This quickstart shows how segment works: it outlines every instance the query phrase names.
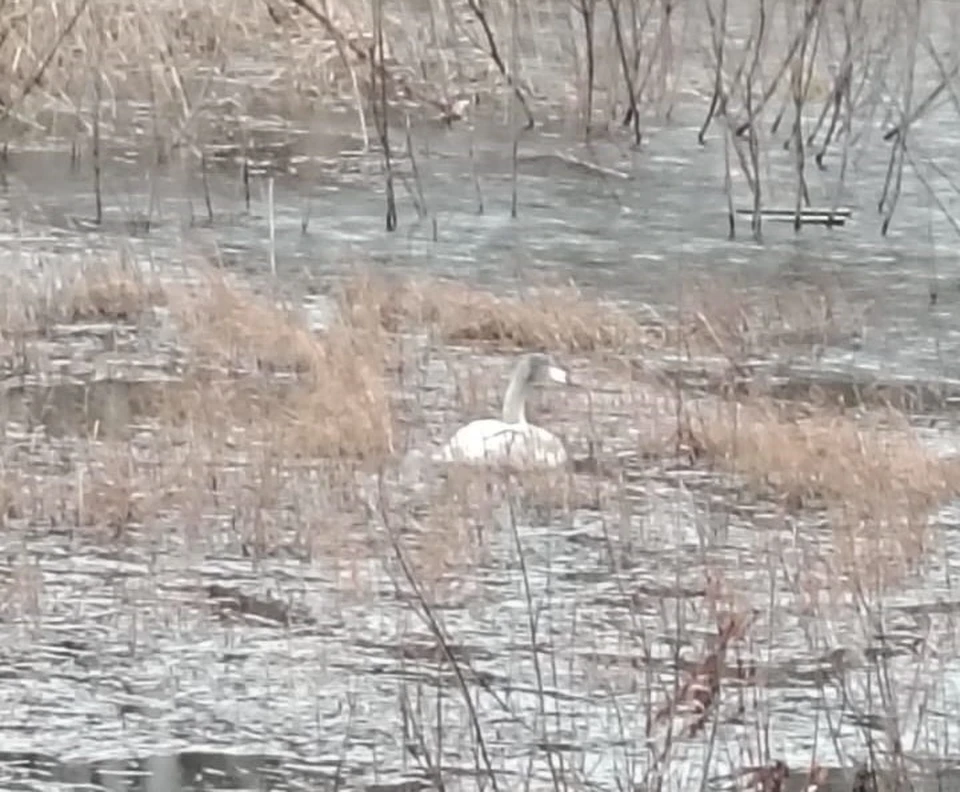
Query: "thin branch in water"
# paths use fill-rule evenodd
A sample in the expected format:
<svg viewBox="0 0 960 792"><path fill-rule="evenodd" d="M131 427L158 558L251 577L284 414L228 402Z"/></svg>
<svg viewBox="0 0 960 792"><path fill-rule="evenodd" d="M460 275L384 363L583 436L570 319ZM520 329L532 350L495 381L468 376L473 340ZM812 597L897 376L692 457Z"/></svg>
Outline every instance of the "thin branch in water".
<svg viewBox="0 0 960 792"><path fill-rule="evenodd" d="M407 113L405 130L406 134L406 144L412 172L416 189L416 195L414 199L414 205L419 219L425 219L429 214L429 210L427 205L417 162L415 150L412 141L410 117Z"/></svg>
<svg viewBox="0 0 960 792"><path fill-rule="evenodd" d="M478 0L467 0L468 6L480 24L486 38L488 47L488 53L499 71L513 91L516 98L519 102L526 116L526 129L533 129L535 122L533 115L516 80L516 74L508 72L499 50L493 31L483 8Z"/></svg>
<svg viewBox="0 0 960 792"><path fill-rule="evenodd" d="M274 176L269 176L267 186L268 208L269 240L269 252L271 276L275 284L277 275L276 244L275 209L274 194Z"/></svg>
<svg viewBox="0 0 960 792"><path fill-rule="evenodd" d="M960 115L960 98L954 85L954 77L958 71L956 65L953 70L948 71L942 59L938 53L929 37L925 40L925 48L937 67L942 79L946 82L952 103L957 114Z"/></svg>
<svg viewBox="0 0 960 792"><path fill-rule="evenodd" d="M202 184L204 193L205 204L207 211L208 221L211 226L214 224L214 215L212 205L212 201L208 177L207 162L205 152L201 149L200 159Z"/></svg>
<svg viewBox="0 0 960 792"><path fill-rule="evenodd" d="M511 218L516 219L518 215L518 158L519 134L516 134L512 143L511 160Z"/></svg>
<svg viewBox="0 0 960 792"><path fill-rule="evenodd" d="M368 504L367 508L374 514L378 514L403 576L413 594L416 614L430 631L443 655L452 670L462 697L473 732L477 750L494 792L499 792L499 786L479 720L478 707L471 697L466 676L460 662L454 653L446 631L437 618L433 608L428 601L403 548L387 507L383 484L382 474L378 479L377 506Z"/></svg>
<svg viewBox="0 0 960 792"><path fill-rule="evenodd" d="M960 223L940 197L937 190L933 186L926 177L914 159L909 149L904 148L904 154L911 167L911 169L934 202L937 206L940 212L958 234L960 234ZM946 174L931 160L929 164L937 171L939 175L946 177ZM957 186L947 177L956 192Z"/></svg>
<svg viewBox="0 0 960 792"><path fill-rule="evenodd" d="M511 155L511 218L516 219L518 211L518 155L519 141L521 130L517 129L516 118L516 102L511 100L509 110L510 127L514 132ZM518 0L510 0L511 14L511 43L510 56L512 73L517 73L519 53L519 18Z"/></svg>
<svg viewBox="0 0 960 792"><path fill-rule="evenodd" d="M248 215L250 213L251 201L250 167L246 149L244 148L242 163L242 169L241 174L244 191L245 210Z"/></svg>
<svg viewBox="0 0 960 792"><path fill-rule="evenodd" d="M894 139L890 161L879 206L881 211L886 207L885 215L881 225L881 234L885 236L888 232L901 192L908 136L911 123L921 117L945 86L945 80L941 80L940 84L925 98L914 111L912 107L921 11L921 4L917 2L912 19L912 29L908 35L908 53L906 82L901 121L895 128L884 135L884 141Z"/></svg>
<svg viewBox="0 0 960 792"><path fill-rule="evenodd" d="M516 516L516 511L513 492L508 492L508 504L511 527L520 567L523 590L526 606L531 654L537 688L539 714L544 719L547 713L545 692L538 648L537 612L534 603L527 566L526 557L520 537ZM554 789L559 792L560 788L560 776L555 765L552 752L547 748L547 759L554 785ZM545 733L539 735L545 743L549 742Z"/></svg>
<svg viewBox="0 0 960 792"><path fill-rule="evenodd" d="M762 241L762 195L761 186L759 144L756 125L749 125L748 130L748 146L750 169L753 175L752 183L753 195L753 212L751 223L754 239L758 242ZM748 115L752 114L752 78L748 74L746 90Z"/></svg>
<svg viewBox="0 0 960 792"><path fill-rule="evenodd" d="M375 41L371 48L370 58L371 68L371 100L384 162L386 186L386 209L385 226L388 233L397 229L397 214L389 136L388 104L387 99L384 58L383 19L383 0L373 0L374 10Z"/></svg>
<svg viewBox="0 0 960 792"><path fill-rule="evenodd" d="M727 11L728 0L722 0L720 22L718 23L709 0L704 0L708 19L710 25L714 54L715 67L713 92L707 114L698 134L698 141L700 145L704 145L706 132L711 122L721 107L721 101L725 105L723 79L723 71L725 47ZM729 167L729 152L726 152L727 162Z"/></svg>
<svg viewBox="0 0 960 792"><path fill-rule="evenodd" d="M469 148L469 155L471 167L471 172L476 194L477 202L477 215L483 215L485 210L483 196L476 162L476 158L472 131L471 133Z"/></svg>
<svg viewBox="0 0 960 792"><path fill-rule="evenodd" d="M793 141L795 149L795 158L797 177L797 192L795 205L794 230L799 231L801 227L801 210L805 203L808 207L810 203L805 174L805 152L803 130L803 117L804 105L812 75L812 64L816 55L816 43L819 37L819 22L816 27L817 32L814 38L814 48L810 55L810 66L805 79L804 68L807 57L808 36L804 37L798 52L796 61L793 66L792 83L794 107L794 116ZM811 28L806 28L808 34Z"/></svg>
<svg viewBox="0 0 960 792"><path fill-rule="evenodd" d="M736 231L735 211L733 202L731 169L730 154L730 147L731 143L730 139L731 133L728 125L723 124L724 146L724 189L727 200L729 233L728 237L731 241L735 239Z"/></svg>
<svg viewBox="0 0 960 792"><path fill-rule="evenodd" d="M830 124L820 148L815 157L815 161L821 170L825 169L823 161L836 133L838 124L845 101L849 100L852 75L852 63L845 61L833 89L830 103L825 104L825 113L832 103L833 111ZM819 124L808 140L808 144L812 145L813 140L819 129Z"/></svg>
<svg viewBox="0 0 960 792"><path fill-rule="evenodd" d="M94 95L93 134L93 164L95 207L95 223L100 226L103 221L103 211L102 194L101 129L100 118L102 94L102 75L99 62L95 68L94 79Z"/></svg>
<svg viewBox="0 0 960 792"><path fill-rule="evenodd" d="M836 210L843 191L849 160L850 150L853 133L853 113L854 103L852 93L852 56L847 78L842 87L842 104L844 116L842 127L844 131L844 139L841 154L841 163L831 209ZM854 0L854 8L857 15L857 22L862 11L862 0ZM849 37L851 28L845 14L844 17L845 35Z"/></svg>
<svg viewBox="0 0 960 792"><path fill-rule="evenodd" d="M753 106L752 111L748 111L747 119L739 126L736 132L738 136L742 136L760 115L767 104L774 95L794 58L798 49L808 38L811 26L818 16L824 0L812 0L805 13L804 24L791 43L786 55L774 77L762 95L760 101ZM766 19L765 0L760 0L760 23L761 31L756 42L755 57L751 72L754 77L759 63L759 58L762 45Z"/></svg>
<svg viewBox="0 0 960 792"><path fill-rule="evenodd" d="M301 235L307 235L309 228L309 224L311 217L311 213L312 203L309 195L305 197L301 217Z"/></svg>
<svg viewBox="0 0 960 792"><path fill-rule="evenodd" d="M947 74L943 74L939 83L922 101L913 112L906 114L899 124L885 132L883 136L883 141L889 141L902 134L906 134L906 129L925 114L940 95L948 86L960 71L960 63L958 63ZM914 69L911 65L911 75Z"/></svg>
<svg viewBox="0 0 960 792"><path fill-rule="evenodd" d="M579 0L577 9L581 16L583 23L586 54L586 106L584 111L585 115L585 139L589 142L592 124L596 63L595 52L594 29L596 5L596 0Z"/></svg>
<svg viewBox="0 0 960 792"><path fill-rule="evenodd" d="M639 123L639 114L632 76L625 46L619 8L619 0L607 0L610 9L621 67L627 91L629 107L624 119L624 124L632 124L634 133L634 144L639 147L641 143L641 133Z"/></svg>

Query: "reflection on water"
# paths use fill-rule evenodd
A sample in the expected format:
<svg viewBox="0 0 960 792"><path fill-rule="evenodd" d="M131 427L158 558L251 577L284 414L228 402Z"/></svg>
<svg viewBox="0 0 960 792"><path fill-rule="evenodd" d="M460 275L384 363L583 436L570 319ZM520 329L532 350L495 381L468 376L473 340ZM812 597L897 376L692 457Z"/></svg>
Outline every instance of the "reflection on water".
<svg viewBox="0 0 960 792"><path fill-rule="evenodd" d="M0 764L10 772L3 787L11 792L45 789L79 790L84 789L122 790L126 792L213 792L217 790L259 790L286 788L326 789L349 785L349 779L337 774L345 771L335 763L292 761L290 757L252 755L194 750L169 755L157 755L134 760L126 758L89 763L58 760L41 754L19 754L0 753ZM402 784L383 788L401 790Z"/></svg>
<svg viewBox="0 0 960 792"><path fill-rule="evenodd" d="M368 792L414 792L435 787L431 775L411 773L408 778L357 785L356 780L346 775L346 769L336 762L319 763L290 758L197 751L186 751L173 755L89 763L61 762L42 755L12 755L0 753L0 765L19 770L27 780L19 781L12 776L6 787L10 792L30 792L41 789L99 789L129 792L201 792L294 789L328 790L361 788ZM761 788L779 774L781 792L848 792L852 790L872 790L886 792L907 788L920 792L956 792L960 787L960 767L947 767L915 773L903 782L888 773L873 773L865 766L846 768L827 767L787 769L783 766L767 769L744 770L741 782Z"/></svg>

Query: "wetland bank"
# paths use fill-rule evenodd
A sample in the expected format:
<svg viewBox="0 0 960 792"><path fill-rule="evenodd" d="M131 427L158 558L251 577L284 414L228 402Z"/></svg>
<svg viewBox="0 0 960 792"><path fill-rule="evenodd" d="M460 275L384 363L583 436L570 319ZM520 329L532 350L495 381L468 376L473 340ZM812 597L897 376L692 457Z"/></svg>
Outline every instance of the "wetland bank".
<svg viewBox="0 0 960 792"><path fill-rule="evenodd" d="M0 785L5 789L376 789L955 789L960 660L956 635L958 338L956 229L957 9L944 2L668 0L290 2L12 2L0 3L1 120L0 200L0 526ZM572 465L549 473L481 473L408 463L474 417L494 414L516 355L539 348L558 356L582 388L539 390L530 412L566 442ZM754 222L730 210L805 207L853 209L843 229Z"/></svg>

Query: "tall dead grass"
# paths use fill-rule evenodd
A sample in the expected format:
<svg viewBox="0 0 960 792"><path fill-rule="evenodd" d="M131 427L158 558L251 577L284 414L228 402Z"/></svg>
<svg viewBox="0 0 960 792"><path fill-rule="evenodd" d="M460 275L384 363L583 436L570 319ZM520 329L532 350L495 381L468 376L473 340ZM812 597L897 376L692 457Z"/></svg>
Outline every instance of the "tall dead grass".
<svg viewBox="0 0 960 792"><path fill-rule="evenodd" d="M4 276L0 281L4 296L0 302L0 334L13 336L28 333L46 333L53 325L86 322L136 323L149 317L153 309L166 302L166 291L158 276L144 269L127 255L119 253L88 257L75 261L47 263L38 262L44 273L39 277L25 273Z"/></svg>
<svg viewBox="0 0 960 792"><path fill-rule="evenodd" d="M379 326L390 332L428 328L444 343L478 343L501 348L532 348L568 352L629 352L656 345L663 334L660 325L644 323L613 303L586 297L573 286L531 288L522 297L498 295L492 292L442 279L420 279L402 280L362 273L346 281L341 289L341 300L347 320L354 326Z"/></svg>
<svg viewBox="0 0 960 792"><path fill-rule="evenodd" d="M115 117L118 103L128 100L149 100L182 122L188 120L200 95L197 85L190 85L201 69L222 66L226 52L238 56L255 52L254 42L269 40L274 29L265 4L251 0L235 2L209 2L168 0L147 4L117 0L10 0L0 6L0 74L4 77L0 91L0 116L11 115L30 126L46 111L56 108L61 114L72 105L79 114L87 104L95 74L104 84L103 96L109 99Z"/></svg>
<svg viewBox="0 0 960 792"><path fill-rule="evenodd" d="M389 453L393 447L393 417L386 376L387 350L381 333L335 323L320 335L310 329L304 316L214 271L205 275L199 284L177 290L171 300L171 310L182 330L193 358L186 377L192 388L177 389L178 412L193 422L202 419L213 425L242 426L261 442L273 442L278 450L298 456L345 456L368 457ZM241 375L224 379L223 373Z"/></svg>
<svg viewBox="0 0 960 792"><path fill-rule="evenodd" d="M490 290L438 278L403 279L363 273L346 280L340 289L343 313L354 326L378 326L390 332L429 328L442 342L454 344L482 344L499 348L537 348L570 353L608 352L621 354L666 348L684 350L691 355L719 353L734 363L785 348L813 349L853 338L863 331L864 309L851 306L837 289L815 284L783 290L772 288L738 289L717 279L697 279L683 286L684 303L678 316L642 318L608 300L587 295L572 285L530 287L520 296L498 294Z"/></svg>
<svg viewBox="0 0 960 792"><path fill-rule="evenodd" d="M749 356L769 354L780 349L802 347L815 348L847 341L862 334L868 306L852 305L839 289L828 283L803 283L767 288L742 288L716 278L699 278L683 286L685 322L677 326L680 337L673 340L695 351L718 352L732 359L741 360Z"/></svg>
<svg viewBox="0 0 960 792"><path fill-rule="evenodd" d="M133 322L145 316L156 306L164 304L166 297L165 289L156 275L142 270L135 262L125 256L109 256L67 274L57 285L57 292L47 297L48 315L69 323L86 321Z"/></svg>
<svg viewBox="0 0 960 792"><path fill-rule="evenodd" d="M155 124L176 137L195 133L197 112L227 97L237 117L251 118L269 106L288 104L289 113L303 112L303 100L320 97L363 102L369 76L369 45L372 34L369 11L345 1L296 3L279 0L158 0L147 4L126 0L8 0L0 6L0 118L14 117L23 133L55 123L72 109L78 117L87 113L95 79L101 81L112 120L122 121L121 104L131 100L152 105ZM421 39L419 25L408 24L412 13L441 25L458 24L437 6L405 7L390 6L384 16L389 91L442 110L451 107L454 79L470 66L474 85L490 70L487 57L471 48L460 48L458 69L450 69L451 50L436 40L429 44ZM223 112L206 116L215 128L223 130ZM253 79L261 90L246 90Z"/></svg>
<svg viewBox="0 0 960 792"><path fill-rule="evenodd" d="M312 330L303 314L218 269L195 268L192 282L162 280L122 258L106 258L48 271L48 280L21 286L20 298L6 297L3 333L17 305L15 319L37 327L60 321L149 319L143 327L166 323L180 366L180 381L165 390L153 415L161 431L194 447L203 458L229 465L253 451L269 471L299 462L381 460L395 450L396 425L389 368L397 331L429 329L442 341L507 347L538 347L580 353L600 351L623 356L663 343L670 329L643 323L614 305L587 298L572 288L533 290L527 298L508 297L446 281L393 279L365 274L346 281L341 291L341 317L320 333ZM860 559L865 540L873 540L873 557L916 558L925 540L929 510L960 490L960 470L924 449L900 412L859 414L806 405L792 407L749 394L736 403L713 397L688 404L690 442L703 458L735 473L753 488L778 497L787 509L825 509L850 555ZM141 505L121 485L124 473L104 477L116 505L110 520L128 521ZM661 401L668 412L675 403L666 392ZM0 506L17 498L4 489ZM799 313L822 320L820 309Z"/></svg>
<svg viewBox="0 0 960 792"><path fill-rule="evenodd" d="M901 573L920 558L929 537L931 511L935 506L960 493L960 466L954 461L940 458L922 445L902 414L891 410L862 415L817 408L786 406L761 398L746 402L716 402L712 407L701 406L691 417L691 434L702 455L741 477L748 486L780 498L787 510L824 509L833 528L837 558L858 575L870 572L879 581Z"/></svg>
<svg viewBox="0 0 960 792"><path fill-rule="evenodd" d="M310 329L304 316L218 270L198 267L193 282L162 280L158 273L143 271L136 262L124 256L102 256L50 266L40 278L11 278L0 302L0 338L20 339L31 333L45 333L55 325L95 322L168 325L163 331L182 359L182 382L166 390L162 417L181 426L206 422L208 430L224 438L243 426L247 439L273 443L277 452L301 457L324 456L368 457L389 453L393 446L393 417L386 376L387 346L380 328L364 329L338 322L319 334Z"/></svg>
<svg viewBox="0 0 960 792"><path fill-rule="evenodd" d="M280 371L316 375L324 365L328 352L306 324L304 317L295 310L256 293L249 287L219 271L211 270L203 273L196 283L174 289L171 294L171 311L187 343L187 347L199 363L236 371Z"/></svg>

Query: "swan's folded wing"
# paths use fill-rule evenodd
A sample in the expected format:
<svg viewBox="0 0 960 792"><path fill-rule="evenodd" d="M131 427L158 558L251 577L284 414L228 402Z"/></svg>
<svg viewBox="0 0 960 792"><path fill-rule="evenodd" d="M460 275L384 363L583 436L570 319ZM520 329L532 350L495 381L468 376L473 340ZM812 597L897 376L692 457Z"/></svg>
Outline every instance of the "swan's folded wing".
<svg viewBox="0 0 960 792"><path fill-rule="evenodd" d="M440 457L443 461L476 463L524 467L535 466L554 466L563 464L568 459L562 442L548 431L530 424L514 425L491 419L486 419L473 422L461 428L441 450Z"/></svg>

